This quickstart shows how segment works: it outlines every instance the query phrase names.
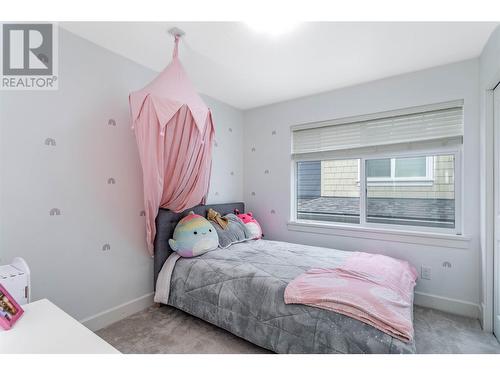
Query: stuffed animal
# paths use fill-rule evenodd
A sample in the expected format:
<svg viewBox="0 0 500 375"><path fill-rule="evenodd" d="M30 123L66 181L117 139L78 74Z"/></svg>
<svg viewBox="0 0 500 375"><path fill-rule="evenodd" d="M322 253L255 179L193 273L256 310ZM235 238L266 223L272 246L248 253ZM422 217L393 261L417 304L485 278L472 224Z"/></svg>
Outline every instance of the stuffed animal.
<svg viewBox="0 0 500 375"><path fill-rule="evenodd" d="M188 215L180 220L176 226L172 239L169 239L169 244L172 250L176 252L183 257L192 257L197 256L217 248L219 244L218 234L212 224L205 218L191 211Z"/></svg>
<svg viewBox="0 0 500 375"><path fill-rule="evenodd" d="M251 212L240 214L239 210L235 209L235 214L240 218L247 228L251 234L251 238L254 239L261 239L263 236L262 230L260 225L257 221L253 216L253 213Z"/></svg>

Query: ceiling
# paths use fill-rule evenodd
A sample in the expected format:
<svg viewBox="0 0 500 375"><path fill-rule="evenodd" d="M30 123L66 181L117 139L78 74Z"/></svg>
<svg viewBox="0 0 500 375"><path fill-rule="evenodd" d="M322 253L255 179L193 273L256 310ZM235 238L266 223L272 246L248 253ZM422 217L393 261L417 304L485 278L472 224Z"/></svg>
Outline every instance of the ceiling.
<svg viewBox="0 0 500 375"><path fill-rule="evenodd" d="M95 43L156 71L162 70L170 60L174 41L166 30L176 26L186 32L179 48L179 56L197 89L202 93L241 109L247 109L418 70L476 57L478 56L497 23L458 22L452 23L327 22L301 23L286 34L274 35L256 32L245 23L237 22L69 22L64 22L60 26Z"/></svg>

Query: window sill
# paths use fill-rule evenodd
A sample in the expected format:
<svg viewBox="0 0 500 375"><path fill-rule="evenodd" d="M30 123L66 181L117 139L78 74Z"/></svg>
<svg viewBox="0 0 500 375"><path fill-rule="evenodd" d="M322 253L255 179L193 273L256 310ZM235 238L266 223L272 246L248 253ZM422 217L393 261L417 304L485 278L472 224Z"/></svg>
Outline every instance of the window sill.
<svg viewBox="0 0 500 375"><path fill-rule="evenodd" d="M337 224L303 221L288 221L287 226L288 230L295 231L348 237L369 239L387 241L442 247L461 249L468 249L472 237L465 235L459 235L443 233L423 232L402 230L379 228L374 228Z"/></svg>

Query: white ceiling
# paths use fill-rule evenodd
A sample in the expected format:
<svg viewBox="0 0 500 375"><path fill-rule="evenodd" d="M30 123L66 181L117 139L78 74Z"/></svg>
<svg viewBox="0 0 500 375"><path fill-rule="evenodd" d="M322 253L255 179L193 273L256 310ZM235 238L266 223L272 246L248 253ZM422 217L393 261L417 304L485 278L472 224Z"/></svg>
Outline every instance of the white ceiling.
<svg viewBox="0 0 500 375"><path fill-rule="evenodd" d="M162 70L170 60L174 40L166 31L175 26L187 32L180 45L179 56L196 87L200 92L242 109L246 109L374 80L467 59L477 57L497 23L478 23L470 22L448 23L345 23L331 22L298 24L291 32L278 36L258 33L242 22L108 22L68 23L64 22L60 26L121 55L157 71Z"/></svg>

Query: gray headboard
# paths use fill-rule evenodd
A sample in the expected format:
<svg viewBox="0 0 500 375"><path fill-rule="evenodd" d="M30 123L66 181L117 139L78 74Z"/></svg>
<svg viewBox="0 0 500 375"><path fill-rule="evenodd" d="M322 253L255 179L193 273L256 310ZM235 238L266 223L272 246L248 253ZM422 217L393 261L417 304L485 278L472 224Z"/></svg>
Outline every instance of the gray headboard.
<svg viewBox="0 0 500 375"><path fill-rule="evenodd" d="M195 213L206 217L206 213L210 207L223 215L234 212L234 209L238 209L241 213L245 212L243 202L237 202L235 203L231 203L207 205L199 205L180 213L176 213L169 210L160 208L156 220L156 234L154 242L154 287L156 290L156 281L159 273L164 263L172 251L167 241L172 237L175 227L180 219L187 215L190 211L194 211Z"/></svg>

